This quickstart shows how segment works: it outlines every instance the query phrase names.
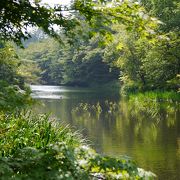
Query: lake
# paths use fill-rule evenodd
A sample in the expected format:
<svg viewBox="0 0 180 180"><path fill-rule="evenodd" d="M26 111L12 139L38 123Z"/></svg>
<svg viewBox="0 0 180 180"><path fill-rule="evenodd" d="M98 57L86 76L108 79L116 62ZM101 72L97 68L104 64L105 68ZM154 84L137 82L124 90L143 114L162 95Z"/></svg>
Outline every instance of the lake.
<svg viewBox="0 0 180 180"><path fill-rule="evenodd" d="M55 86L38 86L32 85L32 96L42 103L36 106L35 111L42 113L48 113L59 121L64 124L69 124L73 130L78 130L87 139L89 144L99 153L109 155L116 157L123 155L126 155L131 157L137 162L138 166L151 171L157 174L159 179L166 180L175 180L180 179L180 108L180 103L166 102L158 102L150 100L144 100L143 102L126 100L120 97L120 93L104 89L72 88L73 87Z"/></svg>

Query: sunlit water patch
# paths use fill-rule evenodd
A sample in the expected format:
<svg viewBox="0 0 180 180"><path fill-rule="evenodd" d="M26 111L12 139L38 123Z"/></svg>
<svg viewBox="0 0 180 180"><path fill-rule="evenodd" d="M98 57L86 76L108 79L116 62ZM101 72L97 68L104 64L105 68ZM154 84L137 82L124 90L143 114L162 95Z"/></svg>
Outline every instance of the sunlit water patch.
<svg viewBox="0 0 180 180"><path fill-rule="evenodd" d="M64 86L47 86L43 85L45 86L39 85L32 85L30 86L32 91L32 92L31 96L36 99L66 99L70 97L72 98L72 96L71 95L75 93L86 93L91 92L87 89L76 88L72 88L68 87L68 88Z"/></svg>

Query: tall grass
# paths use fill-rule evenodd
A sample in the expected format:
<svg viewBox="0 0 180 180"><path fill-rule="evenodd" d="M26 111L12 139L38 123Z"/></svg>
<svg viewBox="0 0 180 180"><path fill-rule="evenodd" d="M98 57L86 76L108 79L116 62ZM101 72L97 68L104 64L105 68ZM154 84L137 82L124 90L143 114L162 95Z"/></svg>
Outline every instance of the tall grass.
<svg viewBox="0 0 180 180"><path fill-rule="evenodd" d="M148 92L141 93L129 94L128 96L130 100L137 99L141 101L146 101L148 100L153 101L151 100L157 101L161 101L176 102L180 102L180 93L171 91L146 91Z"/></svg>
<svg viewBox="0 0 180 180"><path fill-rule="evenodd" d="M0 144L0 156L10 156L18 150L24 147L33 147L39 149L44 147L50 144L58 142L64 142L71 145L76 146L78 146L81 142L82 144L82 139L78 135L77 133L72 133L68 127L67 126L65 127L60 125L54 120L49 120L49 116L44 114L40 115L36 115L31 113L31 111L29 111L25 113L24 112L17 115L11 114L5 114L1 113L0 134L1 139Z"/></svg>

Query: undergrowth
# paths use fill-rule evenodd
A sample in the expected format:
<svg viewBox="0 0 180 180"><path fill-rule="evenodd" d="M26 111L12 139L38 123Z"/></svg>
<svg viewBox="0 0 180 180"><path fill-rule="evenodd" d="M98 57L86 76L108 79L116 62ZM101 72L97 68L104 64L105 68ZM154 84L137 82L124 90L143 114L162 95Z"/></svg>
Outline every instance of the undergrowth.
<svg viewBox="0 0 180 180"><path fill-rule="evenodd" d="M134 99L141 101L146 101L148 100L153 101L151 100L158 101L163 101L176 102L180 102L180 94L179 92L167 91L146 91L148 92L138 93L130 93L128 96L130 100L136 100Z"/></svg>

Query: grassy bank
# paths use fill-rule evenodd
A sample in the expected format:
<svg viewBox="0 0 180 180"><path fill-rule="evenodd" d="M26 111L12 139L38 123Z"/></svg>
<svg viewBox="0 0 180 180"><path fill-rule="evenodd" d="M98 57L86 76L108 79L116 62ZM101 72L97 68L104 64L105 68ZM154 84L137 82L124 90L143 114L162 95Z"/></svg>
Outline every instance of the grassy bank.
<svg viewBox="0 0 180 180"><path fill-rule="evenodd" d="M176 102L180 102L180 94L179 92L167 91L146 91L148 92L138 93L130 93L127 95L130 100L134 100L145 101L149 100L152 101L152 100L157 101L163 101Z"/></svg>
<svg viewBox="0 0 180 180"><path fill-rule="evenodd" d="M5 180L12 179L69 179L131 179L138 179L148 177L153 177L152 173L139 169L135 163L130 158L123 158L117 159L100 155L90 148L78 134L71 131L68 127L64 127L52 120L46 115L34 115L30 112L20 113L18 115L8 114L1 112L0 117L1 122L0 125L0 177Z"/></svg>

